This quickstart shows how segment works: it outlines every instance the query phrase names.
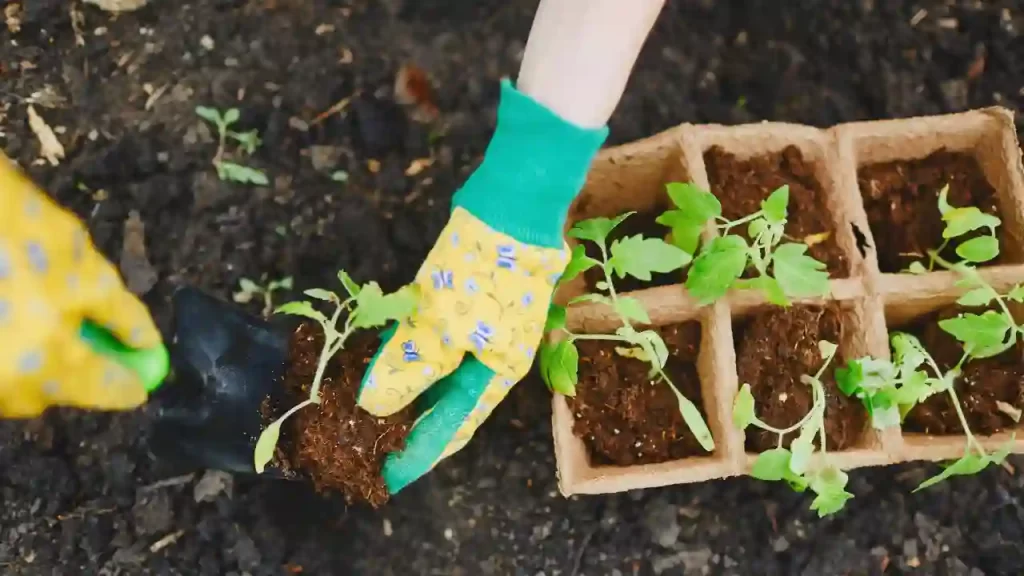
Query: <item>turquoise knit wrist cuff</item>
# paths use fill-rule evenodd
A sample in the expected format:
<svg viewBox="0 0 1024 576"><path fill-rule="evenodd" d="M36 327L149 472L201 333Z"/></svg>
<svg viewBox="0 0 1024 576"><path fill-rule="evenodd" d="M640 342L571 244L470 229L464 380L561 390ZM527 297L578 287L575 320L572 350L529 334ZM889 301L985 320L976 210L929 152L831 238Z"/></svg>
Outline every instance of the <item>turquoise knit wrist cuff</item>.
<svg viewBox="0 0 1024 576"><path fill-rule="evenodd" d="M459 191L453 196L452 208L462 207L492 228L527 244L557 248L563 245L563 229L570 205L583 186L592 161L608 134L608 128L584 129L567 122L539 103L514 88L509 80L502 79L496 128L482 162Z"/></svg>

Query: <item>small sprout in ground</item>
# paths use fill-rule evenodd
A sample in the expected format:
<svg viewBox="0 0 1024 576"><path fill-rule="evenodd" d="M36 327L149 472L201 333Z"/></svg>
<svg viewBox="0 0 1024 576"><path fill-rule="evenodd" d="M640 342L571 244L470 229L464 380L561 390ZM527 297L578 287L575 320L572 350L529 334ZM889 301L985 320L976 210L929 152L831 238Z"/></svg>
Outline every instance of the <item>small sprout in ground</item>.
<svg viewBox="0 0 1024 576"><path fill-rule="evenodd" d="M339 170L332 173L331 178L334 182L344 183L349 180L349 173L343 170Z"/></svg>
<svg viewBox="0 0 1024 576"><path fill-rule="evenodd" d="M821 297L829 293L829 280L825 264L807 255L808 245L803 243L782 242L788 214L789 188L783 185L761 203L761 210L733 221L723 218L720 201L712 194L691 183L672 183L667 186L669 196L677 208L663 213L657 221L671 229L673 244L690 254L696 253L702 235L709 221L720 234L703 245L693 263L686 282L686 289L703 304L713 302L726 294L730 288L762 290L772 303L782 306L790 305L790 298ZM732 229L746 224L750 244L741 236L728 234ZM740 279L750 266L758 273L752 279Z"/></svg>
<svg viewBox="0 0 1024 576"><path fill-rule="evenodd" d="M666 344L655 330L638 330L633 323L650 324L650 319L640 300L618 294L612 277L624 278L630 276L643 281L650 281L653 273L666 273L684 268L691 260L691 256L684 250L656 238L646 238L640 235L626 237L607 244L607 238L613 229L633 213L627 213L613 219L596 218L579 222L568 232L571 237L595 244L600 249L601 260L588 257L583 246L576 246L560 282L565 283L594 267L599 267L605 278L596 285L597 290L607 293L587 293L569 303L596 302L610 306L622 324L613 334L577 334L566 329L566 310L554 304L548 316L546 332L561 332L562 339L554 343L545 342L540 347L539 358L541 375L552 391L574 397L578 376L578 351L574 342L582 340L599 340L622 343L615 351L622 356L641 360L650 364L650 377L667 385L676 396L683 419L702 447L709 452L714 451L714 443L707 425L696 406L680 392L664 371L669 354Z"/></svg>
<svg viewBox="0 0 1024 576"><path fill-rule="evenodd" d="M228 180L244 184L267 185L269 181L266 175L258 170L238 163L225 160L227 143L229 139L235 141L238 145L239 152L249 156L255 153L261 142L258 135L258 131L236 132L229 128L240 119L240 111L236 108L231 108L222 113L214 108L200 106L195 109L197 115L217 127L218 135L218 146L217 151L212 161L221 180Z"/></svg>
<svg viewBox="0 0 1024 576"><path fill-rule="evenodd" d="M245 304L250 302L257 296L261 297L263 301L262 316L266 317L270 316L273 310L273 292L281 290L289 290L293 288L293 281L292 277L286 277L276 280L272 280L263 285L259 284L251 279L243 277L239 282L239 290L233 294L233 299L236 303Z"/></svg>
<svg viewBox="0 0 1024 576"><path fill-rule="evenodd" d="M980 264L994 259L999 254L999 244L995 229L1002 224L1000 218L983 212L976 207L953 207L948 202L949 185L945 185L939 193L937 201L940 214L945 226L942 233L943 241L937 249L929 250L927 266L919 262L912 263L906 272L920 274L932 271L937 264L949 269L957 265L945 261L939 256L951 242L965 235L982 229L986 230L987 234L970 239L957 245L955 252L963 259L962 264Z"/></svg>
<svg viewBox="0 0 1024 576"><path fill-rule="evenodd" d="M414 285L407 286L391 294L384 294L379 285L374 281L359 287L344 271L339 271L338 277L348 295L345 299L333 292L318 288L306 290L305 294L310 298L334 305L330 317L315 309L311 300L289 302L279 307L275 312L300 316L316 321L323 328L324 342L308 398L290 409L263 430L256 444L254 452L254 466L257 473L261 473L272 459L279 438L281 425L286 419L304 407L321 402L319 390L329 360L342 350L348 337L357 329L380 327L391 321L400 321L409 317L414 311L418 302L418 292ZM341 331L336 327L344 313L345 319Z"/></svg>
<svg viewBox="0 0 1024 576"><path fill-rule="evenodd" d="M800 380L812 388L813 406L802 419L788 428L780 429L771 426L756 418L755 403L749 384L744 384L734 401L733 414L734 424L743 431L751 425L778 435L778 448L761 452L755 462L751 474L756 478L768 481L786 481L795 491L802 492L809 487L816 495L810 507L821 517L838 512L853 495L846 491L847 474L830 462L827 455L825 426L826 392L821 377L834 358L838 347L829 341L820 341L819 348L824 363L814 376L803 375ZM815 436L821 449L822 464L816 467L810 466L815 447ZM783 447L785 436L799 430L799 434L788 449Z"/></svg>

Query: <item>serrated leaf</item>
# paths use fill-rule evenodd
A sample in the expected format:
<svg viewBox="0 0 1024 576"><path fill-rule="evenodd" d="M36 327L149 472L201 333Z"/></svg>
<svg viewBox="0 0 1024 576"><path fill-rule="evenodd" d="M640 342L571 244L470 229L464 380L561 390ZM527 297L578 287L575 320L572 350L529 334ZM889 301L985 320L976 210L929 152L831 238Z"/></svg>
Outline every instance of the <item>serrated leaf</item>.
<svg viewBox="0 0 1024 576"><path fill-rule="evenodd" d="M257 185L268 185L269 181L266 175L260 171L247 166L242 165L231 162L221 161L216 164L220 178L240 183L249 183Z"/></svg>
<svg viewBox="0 0 1024 576"><path fill-rule="evenodd" d="M791 453L786 448L777 448L765 451L758 455L752 468L751 476L758 479L768 481L777 481L781 480L790 474L790 467Z"/></svg>
<svg viewBox="0 0 1024 576"><path fill-rule="evenodd" d="M275 450L280 434L281 420L273 422L262 431L256 443L253 454L254 462L254 467L257 474L263 473L267 464L273 459Z"/></svg>
<svg viewBox="0 0 1024 576"><path fill-rule="evenodd" d="M223 120L226 125L232 124L238 121L240 117L240 113L239 109L235 108L230 108L225 112L223 116Z"/></svg>
<svg viewBox="0 0 1024 576"><path fill-rule="evenodd" d="M691 433L693 433L699 444L708 452L712 452L715 446L711 433L698 408L677 389L670 382L668 385L675 395L677 399L680 412Z"/></svg>
<svg viewBox="0 0 1024 576"><path fill-rule="evenodd" d="M567 311L565 307L551 303L545 325L545 332L550 333L562 329L566 326L567 316Z"/></svg>
<svg viewBox="0 0 1024 576"><path fill-rule="evenodd" d="M989 459L974 453L966 454L958 460L947 466L941 473L926 480L913 490L914 493L939 483L954 476L972 475L977 473L984 469L990 463Z"/></svg>
<svg viewBox="0 0 1024 576"><path fill-rule="evenodd" d="M338 270L337 277L349 295L356 298L361 290L359 285L354 281L351 278L344 270Z"/></svg>
<svg viewBox="0 0 1024 576"><path fill-rule="evenodd" d="M762 212L767 220L771 223L777 224L785 221L787 217L787 212L789 197L789 185L783 185L771 193L768 198L763 201L761 205Z"/></svg>
<svg viewBox="0 0 1024 576"><path fill-rule="evenodd" d="M356 307L352 320L352 326L356 328L366 328L382 326L391 321L400 321L413 314L417 306L419 298L418 288L414 285L407 285L395 292L384 295L377 282L371 282L363 287L356 299Z"/></svg>
<svg viewBox="0 0 1024 576"><path fill-rule="evenodd" d="M252 294L261 292L262 288L252 280L248 278L241 278L239 281L239 286L242 291Z"/></svg>
<svg viewBox="0 0 1024 576"><path fill-rule="evenodd" d="M204 106L197 106L195 109L195 113L201 118L218 125L221 123L221 114L217 109Z"/></svg>
<svg viewBox="0 0 1024 576"><path fill-rule="evenodd" d="M735 426L741 430L744 430L756 421L755 402L751 392L751 388L749 384L744 384L740 389L735 398L733 408L733 422Z"/></svg>
<svg viewBox="0 0 1024 576"><path fill-rule="evenodd" d="M969 232L983 228L993 230L1002 223L998 217L985 213L975 207L968 207L954 208L942 216L946 224L942 235L944 239L957 238Z"/></svg>
<svg viewBox="0 0 1024 576"><path fill-rule="evenodd" d="M559 281L560 284L567 283L591 268L600 264L598 261L586 255L585 247L581 245L575 245L572 250L572 256L564 271L562 276Z"/></svg>
<svg viewBox="0 0 1024 576"><path fill-rule="evenodd" d="M785 294L794 298L825 296L829 293L829 276L826 270L826 265L806 254L808 248L805 244L793 243L787 243L776 248L772 256L773 268L773 276L781 286Z"/></svg>
<svg viewBox="0 0 1024 576"><path fill-rule="evenodd" d="M293 301L279 306L274 312L278 314L286 314L300 316L312 319L323 325L327 324L328 320L322 313L314 309L311 303L307 301Z"/></svg>
<svg viewBox="0 0 1024 576"><path fill-rule="evenodd" d="M694 261L685 284L692 296L698 299L701 305L710 303L725 295L733 284L743 273L747 265L748 255L748 245L742 237L730 235L715 238L705 247Z"/></svg>
<svg viewBox="0 0 1024 576"><path fill-rule="evenodd" d="M918 339L914 336L906 333L896 332L891 337L891 342L895 356L895 362L898 368L908 373L915 370L924 363L928 356L927 352Z"/></svg>
<svg viewBox="0 0 1024 576"><path fill-rule="evenodd" d="M575 345L569 340L563 340L553 345L546 345L542 348L541 365L541 373L550 388L555 392L570 397L575 396L575 387L578 376L578 351Z"/></svg>
<svg viewBox="0 0 1024 576"><path fill-rule="evenodd" d="M635 298L626 296L619 296L614 302L614 308L617 313L626 319L645 324L650 324L650 319L641 302Z"/></svg>
<svg viewBox="0 0 1024 576"><path fill-rule="evenodd" d="M1016 285L1008 292L1007 297L1012 301L1020 303L1024 302L1024 285Z"/></svg>
<svg viewBox="0 0 1024 576"><path fill-rule="evenodd" d="M694 183L669 183L666 187L669 196L675 205L696 222L705 223L709 220L720 216L722 212L721 204L715 195L708 191L702 189Z"/></svg>
<svg viewBox="0 0 1024 576"><path fill-rule="evenodd" d="M997 239L992 236L981 236L969 240L957 246L956 253L965 260L975 263L983 263L994 259L999 253L999 244Z"/></svg>
<svg viewBox="0 0 1024 576"><path fill-rule="evenodd" d="M968 313L961 314L959 317L946 319L939 322L939 327L964 344L965 350L971 353L997 348L1005 343L1008 331L1013 327L1004 314L989 309L982 314Z"/></svg>
<svg viewBox="0 0 1024 576"><path fill-rule="evenodd" d="M968 306L972 307L979 306L985 306L991 303L997 295L992 288L985 286L986 287L977 288L969 291L958 298L957 303L962 306Z"/></svg>
<svg viewBox="0 0 1024 576"><path fill-rule="evenodd" d="M312 298L330 302L337 301L337 296L330 291L318 288L312 288L304 291L304 294Z"/></svg>
<svg viewBox="0 0 1024 576"><path fill-rule="evenodd" d="M691 262L691 256L680 248L667 243L657 238L645 238L640 235L635 235L613 242L610 248L611 257L608 262L614 272L621 278L628 275L643 281L650 281L653 273L666 273L682 268Z"/></svg>
<svg viewBox="0 0 1024 576"><path fill-rule="evenodd" d="M636 212L628 212L612 219L601 217L580 221L573 226L567 234L570 237L582 240L588 240L603 245L609 233L623 221Z"/></svg>

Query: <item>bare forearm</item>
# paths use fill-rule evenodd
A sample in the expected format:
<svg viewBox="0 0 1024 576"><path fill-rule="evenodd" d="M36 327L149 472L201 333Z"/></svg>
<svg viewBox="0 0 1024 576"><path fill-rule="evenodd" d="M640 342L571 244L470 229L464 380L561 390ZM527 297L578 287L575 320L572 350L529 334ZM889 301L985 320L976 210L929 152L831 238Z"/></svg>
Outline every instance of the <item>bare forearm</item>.
<svg viewBox="0 0 1024 576"><path fill-rule="evenodd" d="M597 127L605 125L620 100L629 76L641 49L663 5L665 0L541 0L533 23L516 87L567 120L582 127Z"/></svg>

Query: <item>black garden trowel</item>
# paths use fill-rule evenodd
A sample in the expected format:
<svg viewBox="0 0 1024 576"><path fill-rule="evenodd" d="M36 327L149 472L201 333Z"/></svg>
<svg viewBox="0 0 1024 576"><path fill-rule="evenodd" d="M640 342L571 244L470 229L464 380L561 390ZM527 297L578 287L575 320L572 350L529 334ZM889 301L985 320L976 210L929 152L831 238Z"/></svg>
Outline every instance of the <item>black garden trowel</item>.
<svg viewBox="0 0 1024 576"><path fill-rule="evenodd" d="M277 402L287 362L289 334L292 328L287 322L277 324L246 313L238 308L193 288L187 287L177 290L172 300L174 328L170 349L171 372L166 383L152 395L148 409L152 417L151 447L156 457L183 467L214 469L235 473L254 473L253 452L263 424L261 408L267 398ZM280 478L285 475L269 466L262 474Z"/></svg>

